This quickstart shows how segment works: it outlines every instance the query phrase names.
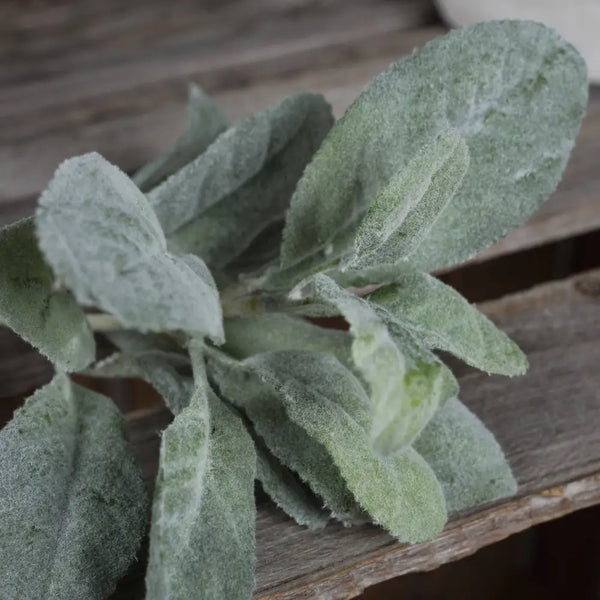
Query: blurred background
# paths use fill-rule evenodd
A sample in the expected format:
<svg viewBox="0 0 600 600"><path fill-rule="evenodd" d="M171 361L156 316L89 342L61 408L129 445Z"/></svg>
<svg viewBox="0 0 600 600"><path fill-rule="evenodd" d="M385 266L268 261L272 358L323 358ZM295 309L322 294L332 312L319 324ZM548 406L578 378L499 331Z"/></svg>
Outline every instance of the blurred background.
<svg viewBox="0 0 600 600"><path fill-rule="evenodd" d="M0 226L31 214L38 196L62 159L95 149L129 173L170 146L182 130L188 81L195 82L216 98L226 115L234 121L300 90L324 93L339 117L365 84L390 63L453 26L493 18L533 18L557 28L586 55L592 81L589 111L562 185L526 230L518 231L471 264L442 276L474 302L494 298L546 281L600 266L600 94L592 82L600 80L600 2L596 0L508 0L492 2L469 0L363 0L106 0L102 1L0 0ZM590 509L527 531L433 572L402 577L368 589L362 599L526 598L600 598L600 512ZM49 367L9 333L0 331L0 394L0 421L5 421L24 396L49 378ZM127 412L151 405L157 400L146 387L132 383L120 406ZM21 357L29 352L25 372Z"/></svg>

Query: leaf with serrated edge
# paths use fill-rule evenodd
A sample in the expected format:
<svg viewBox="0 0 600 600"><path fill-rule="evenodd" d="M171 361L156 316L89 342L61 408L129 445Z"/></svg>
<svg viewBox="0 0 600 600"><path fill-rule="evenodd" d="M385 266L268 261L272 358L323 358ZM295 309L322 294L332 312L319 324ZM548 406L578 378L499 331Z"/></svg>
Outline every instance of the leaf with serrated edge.
<svg viewBox="0 0 600 600"><path fill-rule="evenodd" d="M217 351L208 350L208 376L222 397L244 411L252 423L257 433L264 441L268 448L283 464L297 473L323 501L334 517L347 524L361 523L367 519L360 509L328 452L322 445L308 435L306 431L289 419L277 395L262 383L257 375L240 363Z"/></svg>
<svg viewBox="0 0 600 600"><path fill-rule="evenodd" d="M166 234L169 235L242 186L267 165L271 158L281 151L298 132L302 125L306 107L315 96L308 94L297 94L246 119L222 133L199 157L187 165L150 192L149 199L156 212Z"/></svg>
<svg viewBox="0 0 600 600"><path fill-rule="evenodd" d="M330 242L337 232L362 218L371 200L399 169L444 130L456 129L466 141L472 159L460 187L411 260L423 270L429 271L456 264L503 236L527 219L555 188L561 176L584 113L587 100L586 66L580 55L554 31L538 23L518 21L497 21L478 24L450 32L389 67L387 71L375 78L332 129L302 177L290 204L282 249L282 266L289 267Z"/></svg>
<svg viewBox="0 0 600 600"><path fill-rule="evenodd" d="M108 596L134 557L144 530L146 514L146 496L140 472L129 450L120 413L108 398L70 383L66 375L58 375L51 383L36 392L15 415L14 419L0 432L0 595L3 600L59 600L81 598L102 600Z"/></svg>
<svg viewBox="0 0 600 600"><path fill-rule="evenodd" d="M441 133L436 140L422 150L381 189L369 207L367 214L360 224L351 255L345 260L344 268L354 269L374 265L393 264L401 260L407 260L423 240L460 185L469 163L468 147L456 130Z"/></svg>
<svg viewBox="0 0 600 600"><path fill-rule="evenodd" d="M361 386L351 373L332 357L305 351L283 351L260 354L245 360L244 365L256 373L277 397L291 420L306 431L308 435L326 448L356 499L375 521L401 541L415 543L431 539L441 530L446 521L445 503L441 488L433 472L423 459L410 446L390 457L384 458L373 451L368 434L369 406Z"/></svg>
<svg viewBox="0 0 600 600"><path fill-rule="evenodd" d="M502 450L491 433L478 418L457 399L451 399L441 408L416 441L414 447L424 458L435 472L442 486L449 512L457 511L514 494L518 488Z"/></svg>
<svg viewBox="0 0 600 600"><path fill-rule="evenodd" d="M223 341L221 311L217 289L207 268L200 259L192 255L176 256L167 252L165 239L157 219L145 197L127 176L95 152L64 161L40 199L36 217L37 233L42 251L56 274L74 294L80 303L95 306L114 315L123 324L143 332L181 330L197 335L208 335L216 341Z"/></svg>
<svg viewBox="0 0 600 600"><path fill-rule="evenodd" d="M291 136L282 149L273 155L253 177L240 187L171 234L168 240L169 248L178 252L188 252L198 255L213 269L222 269L243 252L258 235L271 223L282 219L296 185L304 169L333 123L330 107L322 96L306 94L298 97L287 114Z"/></svg>
<svg viewBox="0 0 600 600"><path fill-rule="evenodd" d="M39 250L35 236L33 220L29 218L0 229L0 315L8 326L36 348L60 368L66 371L76 371L85 367L93 361L95 356L95 344L92 332L83 313L70 292L58 287L51 269L47 266Z"/></svg>
<svg viewBox="0 0 600 600"><path fill-rule="evenodd" d="M159 464L153 507L148 570L146 576L147 600L186 600L197 597L199 593L207 600L245 600L251 598L254 582L256 509L254 503L254 481L256 473L256 457L252 441L240 419L213 394L206 381L199 349L191 348L196 388L187 407L182 410L162 435Z"/></svg>
<svg viewBox="0 0 600 600"><path fill-rule="evenodd" d="M430 275L413 270L406 269L396 277L395 283L382 287L368 295L368 300L384 308L398 326L408 330L420 341L428 347L442 350L452 353L472 366L487 372L513 376L523 374L527 368L527 359L515 343L503 332L498 329L490 320L471 305L456 291Z"/></svg>
<svg viewBox="0 0 600 600"><path fill-rule="evenodd" d="M186 122L183 134L176 142L172 149L143 167L134 175L133 180L143 192L147 192L160 183L166 178L193 160L203 152L227 126L227 123L214 102L196 85L190 83Z"/></svg>
<svg viewBox="0 0 600 600"><path fill-rule="evenodd" d="M345 290L324 274L319 274L300 284L290 295L291 299L305 295L315 300L336 307L350 324L350 331L353 337L352 354L354 362L370 387L372 418L370 428L373 446L383 455L391 454L409 445L420 432L443 402L457 393L456 383L452 375L442 362L424 348L419 348L410 335L399 332L391 332L386 321L377 310L377 306Z"/></svg>

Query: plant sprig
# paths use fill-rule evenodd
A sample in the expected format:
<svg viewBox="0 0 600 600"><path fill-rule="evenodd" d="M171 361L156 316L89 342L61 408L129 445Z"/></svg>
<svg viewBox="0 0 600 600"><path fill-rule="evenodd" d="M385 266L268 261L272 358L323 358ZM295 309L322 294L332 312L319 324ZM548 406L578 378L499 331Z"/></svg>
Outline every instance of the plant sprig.
<svg viewBox="0 0 600 600"><path fill-rule="evenodd" d="M503 21L480 24L449 33L391 66L362 92L337 124L322 96L300 93L229 128L212 100L192 86L185 132L172 149L130 178L95 152L64 161L41 196L36 215L0 231L0 318L53 362L58 375L35 393L0 434L0 596L4 599L107 598L135 554L146 524L146 499L141 475L125 443L122 420L111 400L73 384L65 373L83 372L98 377L138 377L150 382L175 417L163 433L151 520L147 600L250 599L254 583L255 478L282 509L302 525L317 529L334 518L348 525L374 521L402 542L421 542L439 534L451 512L515 493L516 483L494 435L459 401L456 378L435 352L441 349L486 372L512 376L524 373L528 362L518 347L460 295L427 272L460 263L526 220L557 186L588 102L585 64L575 50L550 29L532 22ZM118 352L97 363L93 331L107 336ZM350 330L323 329L313 320L325 316L343 317Z"/></svg>

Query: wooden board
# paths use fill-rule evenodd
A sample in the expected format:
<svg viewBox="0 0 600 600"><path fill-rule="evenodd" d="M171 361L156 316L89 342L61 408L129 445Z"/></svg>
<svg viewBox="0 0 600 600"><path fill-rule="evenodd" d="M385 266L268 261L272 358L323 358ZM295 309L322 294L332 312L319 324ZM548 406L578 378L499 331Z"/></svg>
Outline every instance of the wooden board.
<svg viewBox="0 0 600 600"><path fill-rule="evenodd" d="M484 375L461 365L455 368L460 379L462 399L494 432L505 451L519 483L518 496L453 517L444 532L435 541L415 546L403 546L379 529L371 526L348 528L333 524L319 532L311 532L296 525L269 502L260 506L258 521L258 563L256 599L303 599L340 600L356 596L367 586L406 573L433 569L440 565L469 555L481 548L534 525L600 502L600 269L562 281L551 283L483 305L482 309L518 342L528 355L531 365L527 376L513 379ZM128 416L129 431L146 477L151 478L155 474L159 432L170 421L166 411L153 410ZM125 586L129 591L139 572L131 575Z"/></svg>

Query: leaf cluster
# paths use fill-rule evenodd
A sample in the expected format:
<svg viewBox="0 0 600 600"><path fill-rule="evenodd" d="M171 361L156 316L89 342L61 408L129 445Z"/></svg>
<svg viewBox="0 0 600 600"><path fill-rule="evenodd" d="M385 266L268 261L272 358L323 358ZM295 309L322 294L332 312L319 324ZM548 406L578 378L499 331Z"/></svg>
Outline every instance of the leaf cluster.
<svg viewBox="0 0 600 600"><path fill-rule="evenodd" d="M483 314L429 272L461 263L527 219L558 184L588 101L585 66L576 51L552 31L536 23L507 21L478 24L436 39L378 76L335 124L328 103L318 94L297 94L230 127L205 93L192 85L185 131L171 150L130 177L95 152L62 162L40 199L35 216L0 230L0 314L7 324L50 359L58 372L52 382L34 394L0 435L0 596L5 599L106 598L134 556L146 523L146 496L140 473L126 443L121 415L109 399L73 384L67 373L146 379L159 393L175 418L163 433L152 507L147 592L148 600L249 599L254 583L255 481L298 523L318 530L334 518L348 525L373 521L402 542L419 543L441 532L449 513L515 493L516 483L499 445L483 423L460 402L458 383L437 352L444 351L485 372L512 376L524 373L528 363L522 351ZM101 331L117 349L110 357L97 361L93 328ZM339 317L349 329L322 328L320 317Z"/></svg>

